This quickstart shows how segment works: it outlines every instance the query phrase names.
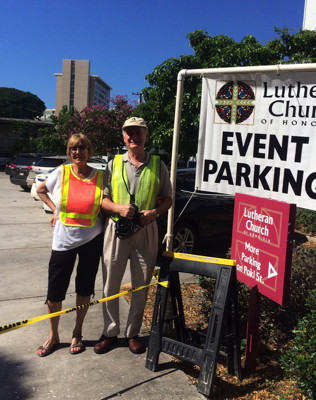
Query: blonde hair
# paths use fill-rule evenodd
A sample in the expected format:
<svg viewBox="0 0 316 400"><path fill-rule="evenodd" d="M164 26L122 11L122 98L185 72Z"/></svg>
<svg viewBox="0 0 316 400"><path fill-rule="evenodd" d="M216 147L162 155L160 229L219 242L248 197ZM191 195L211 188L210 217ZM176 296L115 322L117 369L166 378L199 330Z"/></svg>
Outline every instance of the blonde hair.
<svg viewBox="0 0 316 400"><path fill-rule="evenodd" d="M90 140L86 135L82 133L77 133L79 134L73 134L68 140L66 153L69 157L70 155L70 148L73 147L77 146L78 144L85 145L87 146L88 150L89 157L91 157L92 156L94 151L93 146Z"/></svg>

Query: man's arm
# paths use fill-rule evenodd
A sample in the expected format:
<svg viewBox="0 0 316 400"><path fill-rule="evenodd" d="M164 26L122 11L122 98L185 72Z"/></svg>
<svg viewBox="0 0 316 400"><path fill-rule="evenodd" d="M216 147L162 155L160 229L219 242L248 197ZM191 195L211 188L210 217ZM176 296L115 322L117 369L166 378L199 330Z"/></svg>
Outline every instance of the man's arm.
<svg viewBox="0 0 316 400"><path fill-rule="evenodd" d="M142 225L146 225L150 223L158 217L166 213L171 206L172 204L172 198L171 196L167 196L167 197L160 199L160 203L156 208L149 210L144 210L140 212L143 214L140 219L140 221Z"/></svg>
<svg viewBox="0 0 316 400"><path fill-rule="evenodd" d="M105 213L108 214L112 215L113 214L117 214L123 217L130 219L132 219L135 213L135 208L130 204L121 204L115 203L107 196L105 196L102 201L102 208Z"/></svg>

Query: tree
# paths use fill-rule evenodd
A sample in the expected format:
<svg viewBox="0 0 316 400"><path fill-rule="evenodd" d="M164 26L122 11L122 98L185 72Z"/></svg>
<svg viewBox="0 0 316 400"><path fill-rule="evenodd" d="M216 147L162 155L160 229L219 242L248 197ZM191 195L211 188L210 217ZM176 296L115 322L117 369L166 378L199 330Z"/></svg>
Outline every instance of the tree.
<svg viewBox="0 0 316 400"><path fill-rule="evenodd" d="M35 95L29 92L25 92L12 88L0 87L0 117L8 118L29 119L38 119L42 116L44 111L46 107L43 101L41 100Z"/></svg>
<svg viewBox="0 0 316 400"><path fill-rule="evenodd" d="M178 73L181 69L198 68L200 67L193 56L182 56L178 58L170 58L155 68L153 72L145 77L151 86L146 88L142 91L145 102L140 104L137 108L134 113L144 118L148 124L150 132L151 142L154 145L170 154L172 145L173 126L174 116L176 87L177 83L176 78ZM195 117L199 110L199 101L200 95L196 89L199 82L197 78L188 78L185 82L185 93L183 99L183 106L180 141L181 156L188 158L190 152L197 142L198 122ZM186 131L186 135L182 134Z"/></svg>
<svg viewBox="0 0 316 400"><path fill-rule="evenodd" d="M172 58L168 59L156 67L153 72L147 75L146 79L150 85L142 90L142 96L144 100L136 109L134 113L144 118L150 127L152 144L171 154L175 104L177 81L177 76L180 70L187 69L215 68L236 66L267 65L282 63L308 63L316 61L316 31L299 31L292 35L287 28L282 30L275 28L278 37L265 44L261 44L251 34L245 37L238 43L228 36L222 35L210 37L205 30L197 30L187 35L190 45L194 51L195 55L183 55L178 58ZM179 147L179 157L186 160L191 156L195 156L197 148L201 90L201 79L196 77L187 77L184 83L184 91L181 118L181 127Z"/></svg>
<svg viewBox="0 0 316 400"><path fill-rule="evenodd" d="M56 132L53 127L48 127L39 129L40 136L34 140L34 145L36 145L36 151L39 152L55 153L61 155L66 154L66 145L65 143Z"/></svg>
<svg viewBox="0 0 316 400"><path fill-rule="evenodd" d="M123 145L121 130L124 120L129 117L134 109L133 105L129 104L128 99L124 96L117 96L111 100L112 108L108 109L104 107L97 106L87 107L80 112L74 108L69 109L65 105L57 116L50 117L55 124L55 126L58 136L66 142L72 134L81 132L86 134L90 139L94 147L96 153L101 154L105 154L110 151L120 149Z"/></svg>
<svg viewBox="0 0 316 400"><path fill-rule="evenodd" d="M80 131L79 124L80 126L80 114L78 110L73 107L68 108L66 105L64 105L58 115L57 117L54 113L51 117L52 122L55 124L55 128L58 135L62 140L66 143L68 139L71 135Z"/></svg>

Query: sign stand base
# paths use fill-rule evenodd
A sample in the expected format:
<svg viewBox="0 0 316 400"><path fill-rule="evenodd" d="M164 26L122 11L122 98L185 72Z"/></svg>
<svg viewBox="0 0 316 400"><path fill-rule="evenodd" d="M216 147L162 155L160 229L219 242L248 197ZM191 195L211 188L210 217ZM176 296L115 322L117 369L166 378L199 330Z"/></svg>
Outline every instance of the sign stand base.
<svg viewBox="0 0 316 400"><path fill-rule="evenodd" d="M238 315L235 266L216 263L214 258L166 252L162 258L159 281L169 281L169 287L158 286L156 296L146 362L146 368L157 372L160 351L166 353L188 362L198 365L200 369L198 385L198 391L209 397L212 388L213 378L216 368L218 356L222 356L226 359L228 373L241 379L240 345L238 329ZM207 332L203 333L186 328L179 277L179 271L214 278L215 290L211 307ZM166 309L171 304L172 315L167 316ZM173 328L173 334L170 338L170 324ZM230 262L233 260L220 260Z"/></svg>

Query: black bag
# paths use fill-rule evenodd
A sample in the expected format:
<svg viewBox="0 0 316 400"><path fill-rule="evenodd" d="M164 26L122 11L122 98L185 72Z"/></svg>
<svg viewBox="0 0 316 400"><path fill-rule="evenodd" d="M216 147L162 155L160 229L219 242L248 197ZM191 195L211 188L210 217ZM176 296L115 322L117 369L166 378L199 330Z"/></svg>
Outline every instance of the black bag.
<svg viewBox="0 0 316 400"><path fill-rule="evenodd" d="M140 216L143 214L138 212L138 207L134 204L131 205L136 209L133 219L123 218L121 218L115 222L115 230L116 236L120 239L125 239L129 237L133 234L139 231L139 230L142 226L140 222Z"/></svg>

